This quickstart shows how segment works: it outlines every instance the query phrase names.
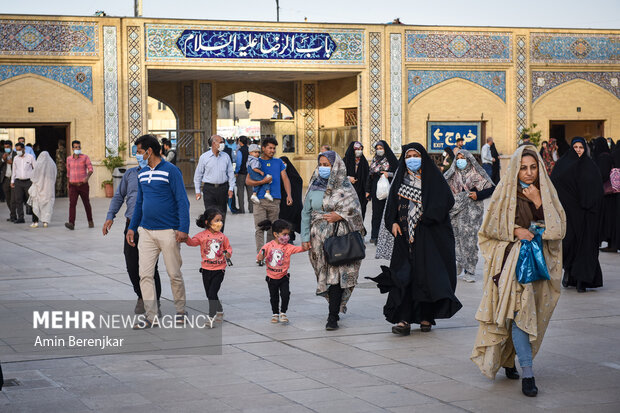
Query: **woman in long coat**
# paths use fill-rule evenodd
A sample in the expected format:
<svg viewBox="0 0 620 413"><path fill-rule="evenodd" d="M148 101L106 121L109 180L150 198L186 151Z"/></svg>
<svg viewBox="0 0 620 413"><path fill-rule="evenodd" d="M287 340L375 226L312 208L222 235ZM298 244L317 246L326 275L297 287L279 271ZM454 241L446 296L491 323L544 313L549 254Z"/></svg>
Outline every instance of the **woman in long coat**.
<svg viewBox="0 0 620 413"><path fill-rule="evenodd" d="M346 306L358 279L361 260L346 265L336 266L330 266L326 261L323 249L323 245L326 239L334 235L335 223L340 222L337 235L343 235L353 231L363 231L363 221L357 194L347 176L345 164L339 156L333 151L327 151L320 154L318 160L318 165L311 178L302 213L302 242L310 248L309 257L317 279L317 285L316 294L325 297L329 304L329 313L326 326L326 330L334 330L338 328L339 312L346 313Z"/></svg>
<svg viewBox="0 0 620 413"><path fill-rule="evenodd" d="M369 165L363 153L363 145L358 140L350 143L349 147L345 153L344 162L346 166L346 173L358 197L361 208L362 216L363 220L365 217L367 203L366 192L367 182L369 175Z"/></svg>
<svg viewBox="0 0 620 413"><path fill-rule="evenodd" d="M498 185L491 199L489 208L479 232L479 245L485 261L484 280L482 299L475 317L480 323L471 359L487 377L494 379L500 367L504 367L508 378L513 379L520 378L515 366L515 353L523 371L522 392L528 396L536 396L537 390L532 369L532 361L539 349L549 322L560 295L562 268L562 242L566 228L566 217L556 191L547 174L541 158L533 145L525 145L518 148L512 156L507 172ZM522 240L531 240L534 236L528 229L533 221L544 221L545 230L542 236L543 253L551 280L540 280L525 284L518 283L516 276L516 268Z"/></svg>
<svg viewBox="0 0 620 413"><path fill-rule="evenodd" d="M375 143L375 155L372 160L369 168L370 170L366 188L366 197L372 200L372 206L371 237L370 242L376 244L379 235L379 231L386 202L386 199L380 200L376 197L377 184L380 178L384 176L391 182L398 165L398 161L387 142L381 140Z"/></svg>
<svg viewBox="0 0 620 413"><path fill-rule="evenodd" d="M456 286L455 243L449 213L454 203L452 192L440 171L431 159L422 145L418 143L411 143L403 147L398 169L392 184L385 211L385 225L394 237L394 244L389 267L381 266L383 273L373 278L382 293L389 293L383 311L387 320L395 325L391 331L396 334L409 335L411 323L420 324L421 331L429 332L436 319L451 318L462 306L454 294Z"/></svg>
<svg viewBox="0 0 620 413"><path fill-rule="evenodd" d="M484 207L484 200L491 196L495 187L491 179L469 151L461 149L457 152L456 160L444 175L456 202L450 211L450 217L455 236L456 270L457 275L460 279L463 271L462 279L467 282L475 282L475 271L478 260L478 239L477 234L483 219Z"/></svg>
<svg viewBox="0 0 620 413"><path fill-rule="evenodd" d="M40 221L45 229L51 221L55 200L57 172L57 167L47 151L42 151L36 161L33 173L32 184L28 191L29 195L28 204L32 206L33 214ZM36 221L30 226L34 228L39 227Z"/></svg>
<svg viewBox="0 0 620 413"><path fill-rule="evenodd" d="M286 198L282 196L280 207L279 218L287 221L292 224L293 228L290 234L290 241L292 242L296 239L295 232L301 233L301 214L303 207L302 202L303 180L294 166L287 156L283 156L279 159L283 161L286 167L285 171L289 179L291 190L291 196L293 200L293 205L287 205ZM281 193L284 194L284 183L281 181Z"/></svg>
<svg viewBox="0 0 620 413"><path fill-rule="evenodd" d="M611 252L616 253L618 248L615 242L616 235L617 205L618 194L614 193L607 193L603 197L600 214L599 239L600 242L607 242L607 246L601 249L602 252ZM608 144L607 139L600 137L594 140L593 146L592 159L598 168L602 185L609 185L611 170L616 166ZM584 138L574 138L578 140Z"/></svg>
<svg viewBox="0 0 620 413"><path fill-rule="evenodd" d="M603 186L600 174L596 164L585 154L580 155L572 148L557 163L551 178L566 214L567 220L566 236L563 240L563 262L564 274L562 283L564 287L575 286L578 292L585 292L587 288L596 288L602 286L602 273L599 261L599 225L601 218L601 210L603 199ZM585 145L585 139L576 137L572 142L573 146L580 145ZM605 145L605 139L600 137Z"/></svg>

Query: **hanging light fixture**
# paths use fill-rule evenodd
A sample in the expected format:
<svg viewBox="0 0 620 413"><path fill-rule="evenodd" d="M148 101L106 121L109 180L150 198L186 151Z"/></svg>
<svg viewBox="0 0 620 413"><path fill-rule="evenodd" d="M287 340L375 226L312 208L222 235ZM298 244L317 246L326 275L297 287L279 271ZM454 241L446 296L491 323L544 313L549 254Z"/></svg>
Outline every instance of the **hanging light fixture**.
<svg viewBox="0 0 620 413"><path fill-rule="evenodd" d="M249 93L250 92L246 91L246 99L245 104L246 110L250 111L249 110L251 105L251 101L249 99Z"/></svg>

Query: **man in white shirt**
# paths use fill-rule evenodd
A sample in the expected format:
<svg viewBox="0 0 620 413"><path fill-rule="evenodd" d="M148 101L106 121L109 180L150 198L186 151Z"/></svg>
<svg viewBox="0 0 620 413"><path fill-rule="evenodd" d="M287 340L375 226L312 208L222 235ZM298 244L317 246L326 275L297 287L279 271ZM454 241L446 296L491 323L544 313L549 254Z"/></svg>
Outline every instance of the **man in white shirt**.
<svg viewBox="0 0 620 413"><path fill-rule="evenodd" d="M17 216L16 224L23 223L25 222L24 215L24 204L28 198L28 190L32 184L31 179L32 178L35 164L35 157L25 152L25 145L19 141L15 146L17 156L13 158L11 181L11 187L13 191L13 202L16 210ZM33 223L36 223L39 219L33 214Z"/></svg>
<svg viewBox="0 0 620 413"><path fill-rule="evenodd" d="M12 197L13 192L11 186L12 167L13 159L16 155L15 151L13 149L11 140L5 140L4 142L2 155L0 159L0 183L2 184L2 188L5 195L7 205L11 216L6 220L14 223L17 219L16 212Z"/></svg>
<svg viewBox="0 0 620 413"><path fill-rule="evenodd" d="M493 172L493 164L495 160L492 155L491 150L491 145L493 144L493 140L490 136L486 141L486 144L482 147L481 152L481 156L482 164L483 168L489 177L491 177Z"/></svg>

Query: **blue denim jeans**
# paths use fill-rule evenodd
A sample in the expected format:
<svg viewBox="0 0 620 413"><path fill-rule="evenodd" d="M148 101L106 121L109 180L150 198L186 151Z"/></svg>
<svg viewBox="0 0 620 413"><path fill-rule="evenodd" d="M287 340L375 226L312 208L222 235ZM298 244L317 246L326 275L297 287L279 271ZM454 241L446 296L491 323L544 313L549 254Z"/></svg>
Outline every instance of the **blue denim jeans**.
<svg viewBox="0 0 620 413"><path fill-rule="evenodd" d="M492 176L492 169L493 165L489 163L483 163L482 166L486 173L488 174L489 178L493 177Z"/></svg>
<svg viewBox="0 0 620 413"><path fill-rule="evenodd" d="M519 364L521 368L526 367L532 367L532 350L531 345L529 339L529 335L518 327L516 322L512 321L512 338L513 344L519 360Z"/></svg>

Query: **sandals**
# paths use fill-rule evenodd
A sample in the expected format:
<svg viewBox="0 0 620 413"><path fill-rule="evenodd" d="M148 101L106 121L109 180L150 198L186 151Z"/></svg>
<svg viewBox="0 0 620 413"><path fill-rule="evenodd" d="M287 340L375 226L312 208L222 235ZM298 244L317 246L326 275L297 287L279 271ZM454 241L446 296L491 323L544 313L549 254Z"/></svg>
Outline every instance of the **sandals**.
<svg viewBox="0 0 620 413"><path fill-rule="evenodd" d="M280 313L279 320L280 323L288 323L289 321L286 314L284 313Z"/></svg>
<svg viewBox="0 0 620 413"><path fill-rule="evenodd" d="M274 324L279 322L279 315L277 314L273 314L271 319L271 323L275 323Z"/></svg>
<svg viewBox="0 0 620 413"><path fill-rule="evenodd" d="M430 332L432 328L432 324L428 323L430 324L420 324L420 328L421 332Z"/></svg>
<svg viewBox="0 0 620 413"><path fill-rule="evenodd" d="M409 323L404 322L400 322L400 323L392 327L392 333L404 336L406 336L410 335L411 329L411 327Z"/></svg>

